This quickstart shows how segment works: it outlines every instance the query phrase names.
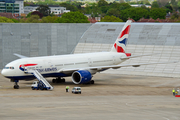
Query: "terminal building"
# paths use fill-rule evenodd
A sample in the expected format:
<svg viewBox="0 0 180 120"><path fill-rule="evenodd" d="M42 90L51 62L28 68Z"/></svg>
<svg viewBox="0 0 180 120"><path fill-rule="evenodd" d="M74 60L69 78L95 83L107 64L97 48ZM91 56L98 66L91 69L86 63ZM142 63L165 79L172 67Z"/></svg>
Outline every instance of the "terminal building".
<svg viewBox="0 0 180 120"><path fill-rule="evenodd" d="M23 12L24 14L24 0L0 0L0 12L7 13L12 13L16 16L18 16L22 14Z"/></svg>

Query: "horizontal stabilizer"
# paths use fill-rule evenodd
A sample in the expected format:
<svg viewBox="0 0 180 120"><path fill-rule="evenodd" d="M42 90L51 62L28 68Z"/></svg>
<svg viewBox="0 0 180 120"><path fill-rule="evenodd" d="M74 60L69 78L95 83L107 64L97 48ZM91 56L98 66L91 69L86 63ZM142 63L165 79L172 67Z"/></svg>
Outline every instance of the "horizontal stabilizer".
<svg viewBox="0 0 180 120"><path fill-rule="evenodd" d="M144 56L148 56L160 54L158 53L152 53L154 54L149 54L137 55L125 57L122 57L121 60L132 58L140 57Z"/></svg>

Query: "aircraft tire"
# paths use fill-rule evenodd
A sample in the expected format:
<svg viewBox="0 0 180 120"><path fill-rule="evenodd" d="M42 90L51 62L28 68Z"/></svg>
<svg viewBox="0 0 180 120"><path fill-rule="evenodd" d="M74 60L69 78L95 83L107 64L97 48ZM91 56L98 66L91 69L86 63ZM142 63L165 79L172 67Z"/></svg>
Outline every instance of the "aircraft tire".
<svg viewBox="0 0 180 120"><path fill-rule="evenodd" d="M19 85L14 85L14 89L19 89Z"/></svg>
<svg viewBox="0 0 180 120"><path fill-rule="evenodd" d="M56 83L56 79L52 79L52 83Z"/></svg>
<svg viewBox="0 0 180 120"><path fill-rule="evenodd" d="M65 83L65 79L63 77L62 82Z"/></svg>
<svg viewBox="0 0 180 120"><path fill-rule="evenodd" d="M94 80L91 80L90 83L93 84L94 84Z"/></svg>

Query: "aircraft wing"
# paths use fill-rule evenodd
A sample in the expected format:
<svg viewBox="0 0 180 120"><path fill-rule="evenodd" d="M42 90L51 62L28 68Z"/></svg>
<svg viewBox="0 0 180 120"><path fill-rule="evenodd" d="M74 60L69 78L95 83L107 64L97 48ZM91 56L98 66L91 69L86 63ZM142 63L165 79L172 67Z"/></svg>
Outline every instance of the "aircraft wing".
<svg viewBox="0 0 180 120"><path fill-rule="evenodd" d="M18 54L14 53L14 55L22 59L23 58L28 58L28 57Z"/></svg>
<svg viewBox="0 0 180 120"><path fill-rule="evenodd" d="M138 67L142 65L146 65L157 64L163 64L172 63L176 63L179 61L173 61L169 62L158 62L148 63L144 63L130 64L122 64L118 65L104 66L91 67L79 68L65 69L61 69L57 72L64 73L73 73L74 71L81 70L97 70L97 72L109 69L110 68L117 69L123 67L130 67L130 66L134 67Z"/></svg>

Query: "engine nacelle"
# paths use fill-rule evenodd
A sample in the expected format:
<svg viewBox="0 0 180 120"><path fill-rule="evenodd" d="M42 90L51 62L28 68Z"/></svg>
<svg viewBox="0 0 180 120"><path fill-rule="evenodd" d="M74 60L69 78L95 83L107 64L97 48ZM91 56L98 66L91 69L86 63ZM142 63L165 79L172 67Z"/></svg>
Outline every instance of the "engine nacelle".
<svg viewBox="0 0 180 120"><path fill-rule="evenodd" d="M91 81L92 76L91 73L87 70L80 70L73 72L72 77L72 81L76 84L81 84L86 83L90 81Z"/></svg>

